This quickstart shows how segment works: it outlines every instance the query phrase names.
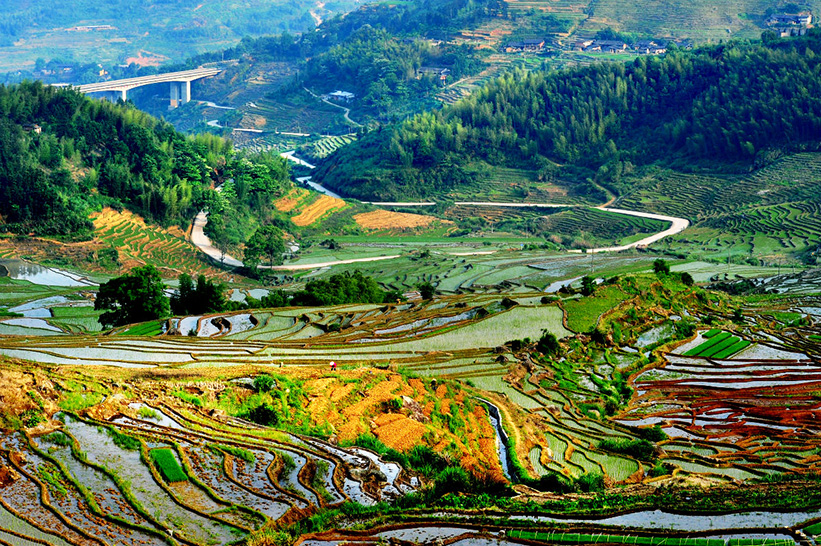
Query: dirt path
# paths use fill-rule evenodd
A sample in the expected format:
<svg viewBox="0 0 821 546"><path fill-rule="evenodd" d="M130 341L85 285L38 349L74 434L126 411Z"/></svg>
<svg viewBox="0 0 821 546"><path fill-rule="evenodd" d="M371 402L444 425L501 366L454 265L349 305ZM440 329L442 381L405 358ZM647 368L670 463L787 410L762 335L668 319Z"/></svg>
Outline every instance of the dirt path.
<svg viewBox="0 0 821 546"><path fill-rule="evenodd" d="M210 239L205 235L203 230L207 222L207 214L202 210L195 218L191 234L191 242L199 249L207 255L223 264L235 267L241 267L244 263L227 254L224 254L212 245Z"/></svg>
<svg viewBox="0 0 821 546"><path fill-rule="evenodd" d="M276 266L260 266L260 269L285 270L299 270L312 269L332 266L337 265L364 262L370 262L386 260L399 258L401 255L388 255L390 256L385 256L343 260L339 260L328 262L305 264L291 264Z"/></svg>
<svg viewBox="0 0 821 546"><path fill-rule="evenodd" d="M344 117L348 122L357 127L363 127L360 123L356 122L349 117L350 108L345 107L334 103L320 97L308 89L304 87L305 91L307 92L315 98L319 98L323 102L327 104L343 110L344 112Z"/></svg>

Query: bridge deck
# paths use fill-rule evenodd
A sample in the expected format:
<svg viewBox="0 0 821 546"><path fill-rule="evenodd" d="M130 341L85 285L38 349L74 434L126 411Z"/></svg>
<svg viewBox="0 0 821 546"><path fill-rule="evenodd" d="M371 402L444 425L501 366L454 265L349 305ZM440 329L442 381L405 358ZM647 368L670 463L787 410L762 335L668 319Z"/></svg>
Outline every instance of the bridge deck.
<svg viewBox="0 0 821 546"><path fill-rule="evenodd" d="M223 70L215 68L201 68L192 70L166 73L149 76L108 81L77 86L78 90L83 93L127 90L146 85L169 82L180 82L191 81L202 78L216 75Z"/></svg>

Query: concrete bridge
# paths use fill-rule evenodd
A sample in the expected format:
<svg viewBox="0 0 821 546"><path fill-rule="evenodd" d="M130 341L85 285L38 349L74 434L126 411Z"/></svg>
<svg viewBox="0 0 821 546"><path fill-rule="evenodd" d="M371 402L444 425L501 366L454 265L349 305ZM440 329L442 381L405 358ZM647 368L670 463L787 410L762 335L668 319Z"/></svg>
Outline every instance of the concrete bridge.
<svg viewBox="0 0 821 546"><path fill-rule="evenodd" d="M127 99L127 92L132 89L143 86L164 83L170 83L170 108L174 108L191 100L191 81L213 76L221 72L220 68L199 68L192 70L166 73L154 75L81 85L76 87L80 92L114 101L120 99L124 101Z"/></svg>

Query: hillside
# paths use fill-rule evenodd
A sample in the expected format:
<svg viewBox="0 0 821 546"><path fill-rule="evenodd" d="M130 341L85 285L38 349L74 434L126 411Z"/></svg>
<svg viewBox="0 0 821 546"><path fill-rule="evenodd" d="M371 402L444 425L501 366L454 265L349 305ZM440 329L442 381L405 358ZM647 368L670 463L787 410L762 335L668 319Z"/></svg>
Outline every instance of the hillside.
<svg viewBox="0 0 821 546"><path fill-rule="evenodd" d="M344 13L356 4L350 0L339 0L331 2L267 0L202 2L195 0L161 0L135 3L127 0L115 0L101 3L82 0L61 4L39 0L9 0L0 7L0 72L20 69L39 70L36 60L58 58L70 62L90 59L94 62L107 64L134 63L145 66L181 61L193 54L234 46L242 37L311 30L323 20L336 13Z"/></svg>
<svg viewBox="0 0 821 546"><path fill-rule="evenodd" d="M642 58L628 64L603 63L575 70L511 74L496 81L453 106L420 115L392 128L376 131L322 162L316 176L327 186L346 195L383 200L430 197L471 182L483 164L539 167L545 177L571 177L581 182L588 178L617 192L630 191L628 176L636 166L661 161L668 165L691 168L702 163L745 169L766 158L766 150L775 148L794 149L813 142L821 131L821 101L817 100L816 52L821 50L819 33L806 38L763 44L735 43L689 52L670 53L662 58Z"/></svg>
<svg viewBox="0 0 821 546"><path fill-rule="evenodd" d="M128 105L92 100L70 89L57 89L34 83L25 84L0 88L0 180L2 227L4 232L79 240L91 238L93 227L88 217L107 206L119 210L126 208L163 227L179 226L184 232L199 210L208 210L212 216L210 234L226 245L242 245L257 227L271 220L272 200L291 187L284 158L267 155L247 156L234 154L229 142L209 134L188 137L176 132L170 124L156 119ZM199 268L191 248L186 248L189 256L178 256L179 262ZM123 253L131 252L117 236L108 242L117 245ZM144 257L132 256L136 260L154 260L155 248ZM162 267L175 267L172 260L160 259ZM214 188L226 180L224 192L219 194ZM158 236L164 240L168 238L168 233Z"/></svg>

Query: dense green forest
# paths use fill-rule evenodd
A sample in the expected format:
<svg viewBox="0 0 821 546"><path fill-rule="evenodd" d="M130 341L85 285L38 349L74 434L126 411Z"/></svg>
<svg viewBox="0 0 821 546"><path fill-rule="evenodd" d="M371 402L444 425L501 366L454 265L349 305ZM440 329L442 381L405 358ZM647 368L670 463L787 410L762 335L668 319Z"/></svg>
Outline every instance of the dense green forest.
<svg viewBox="0 0 821 546"><path fill-rule="evenodd" d="M384 113L391 111L394 105L422 96L438 87L438 83L434 76L418 77L417 72L421 66L434 66L451 70L450 77L456 79L479 71L482 63L468 46L435 46L424 40L400 40L393 37L387 32L366 26L353 35L343 44L334 47L323 54L309 60L291 87L299 89L304 86L326 93L340 88L356 94L358 110L362 107Z"/></svg>
<svg viewBox="0 0 821 546"><path fill-rule="evenodd" d="M197 211L204 208L217 214L230 212L231 222L243 222L242 237L246 236L265 215L269 203L289 182L285 161L280 157L264 156L248 158L234 154L228 142L211 135L183 136L171 126L129 106L90 99L71 89L58 89L28 82L0 89L0 229L11 232L69 236L76 239L87 236L90 230L89 213L105 205L129 209L163 225L177 224L187 226ZM230 191L219 194L210 188L229 178Z"/></svg>
<svg viewBox="0 0 821 546"><path fill-rule="evenodd" d="M806 37L763 42L732 42L693 51L673 51L662 57L641 57L628 63L604 63L556 72L511 73L450 107L418 115L398 125L377 129L323 161L314 177L334 190L350 196L380 200L428 197L460 185L480 183L485 165L525 166L536 169L544 179L559 177L597 182L618 193L625 191L625 177L635 166L659 161L681 169L705 162L743 170L765 160L772 149L815 147L821 132L821 31L814 30Z"/></svg>

